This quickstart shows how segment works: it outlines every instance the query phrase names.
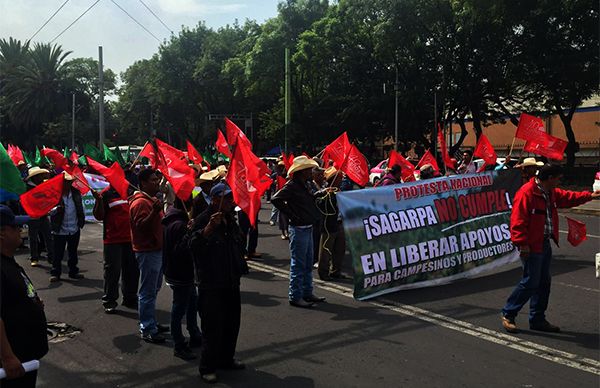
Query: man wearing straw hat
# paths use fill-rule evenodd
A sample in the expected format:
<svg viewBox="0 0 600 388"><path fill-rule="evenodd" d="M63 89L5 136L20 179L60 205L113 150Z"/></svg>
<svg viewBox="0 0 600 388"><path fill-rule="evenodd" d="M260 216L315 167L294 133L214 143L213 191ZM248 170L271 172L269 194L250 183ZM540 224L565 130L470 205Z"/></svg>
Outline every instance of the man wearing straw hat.
<svg viewBox="0 0 600 388"><path fill-rule="evenodd" d="M529 181L536 176L538 171L540 167L544 166L544 162L538 162L534 157L530 157L524 159L522 163L515 166L516 168L520 168L522 170L522 174L523 184Z"/></svg>
<svg viewBox="0 0 600 388"><path fill-rule="evenodd" d="M292 166L288 169L288 174L292 178L271 199L272 203L284 214L289 217L290 250L291 258L290 271L289 302L292 306L304 308L312 307L315 302L323 302L326 298L319 298L313 294L313 282L312 273L314 249L313 242L313 225L320 220L321 215L315 203L315 198L309 190L308 183L312 178L312 169L319 166L316 162L305 156L299 156L293 159Z"/></svg>
<svg viewBox="0 0 600 388"><path fill-rule="evenodd" d="M69 278L75 280L82 279L83 275L79 273L77 251L80 239L80 229L85 225L85 217L83 207L81 194L72 184L75 178L66 172L63 172L64 178L63 192L60 202L55 208L50 211L52 232L54 243L54 254L51 272L50 282L56 282L60 281L62 270L62 264L65 248L67 248L68 256Z"/></svg>
<svg viewBox="0 0 600 388"><path fill-rule="evenodd" d="M38 266L41 255L39 244L39 238L41 237L44 241L48 255L48 262L52 264L53 252L53 243L51 235L49 218L46 216L38 218L33 218L28 222L31 259L30 259L32 268ZM36 166L29 169L28 174L25 180L28 190L32 189L47 180L50 174L48 170Z"/></svg>

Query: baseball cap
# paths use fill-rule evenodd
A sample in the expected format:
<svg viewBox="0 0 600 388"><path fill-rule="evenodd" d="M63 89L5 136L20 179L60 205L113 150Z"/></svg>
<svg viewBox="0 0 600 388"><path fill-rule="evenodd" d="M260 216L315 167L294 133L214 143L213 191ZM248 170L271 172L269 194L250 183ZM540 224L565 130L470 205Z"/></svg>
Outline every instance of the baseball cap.
<svg viewBox="0 0 600 388"><path fill-rule="evenodd" d="M224 196L229 194L233 192L232 191L228 185L224 183L219 183L212 187L212 188L210 192L210 196L213 197L220 196Z"/></svg>
<svg viewBox="0 0 600 388"><path fill-rule="evenodd" d="M27 216L15 216L12 210L8 206L4 205L0 205L0 226L20 226L26 223L31 219Z"/></svg>

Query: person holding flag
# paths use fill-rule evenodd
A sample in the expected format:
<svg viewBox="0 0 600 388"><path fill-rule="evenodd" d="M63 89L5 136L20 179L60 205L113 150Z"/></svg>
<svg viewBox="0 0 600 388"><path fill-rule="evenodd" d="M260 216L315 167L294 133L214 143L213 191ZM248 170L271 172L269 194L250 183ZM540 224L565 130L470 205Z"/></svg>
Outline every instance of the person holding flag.
<svg viewBox="0 0 600 388"><path fill-rule="evenodd" d="M463 159L462 160L457 169L457 173L460 174L469 174L476 173L476 167L474 163L473 162L473 152L470 150L465 150L462 154Z"/></svg>
<svg viewBox="0 0 600 388"><path fill-rule="evenodd" d="M593 192L576 192L563 190L557 187L562 176L562 169L559 165L548 164L540 168L537 177L533 178L519 189L514 198L510 224L511 241L519 249L523 268L523 277L508 299L502 311L502 324L505 330L510 333L519 333L515 320L518 313L525 304L530 300L529 328L533 330L548 332L560 332L560 328L548 322L545 316L545 312L548 305L551 282L550 264L552 255L550 240L558 244L559 230L557 208L568 208L580 205L600 196L600 190Z"/></svg>
<svg viewBox="0 0 600 388"><path fill-rule="evenodd" d="M51 233L50 223L47 215L44 215L38 218L31 218L28 224L29 230L30 252L31 256L30 260L32 268L38 266L41 258L40 239L43 239L47 252L47 258L49 263L52 264L53 252L53 243ZM41 184L49 178L50 174L48 170L37 167L31 167L25 180L28 190L31 190Z"/></svg>
<svg viewBox="0 0 600 388"><path fill-rule="evenodd" d="M324 302L325 298L318 297L313 294L313 276L312 272L314 251L313 236L313 225L321 219L321 214L315 203L315 198L309 191L308 183L312 178L312 169L319 166L316 162L305 156L299 156L294 159L292 166L288 169L288 174L292 178L271 199L273 205L289 218L290 253L291 257L289 295L289 304L294 307L309 308L313 306L315 302Z"/></svg>

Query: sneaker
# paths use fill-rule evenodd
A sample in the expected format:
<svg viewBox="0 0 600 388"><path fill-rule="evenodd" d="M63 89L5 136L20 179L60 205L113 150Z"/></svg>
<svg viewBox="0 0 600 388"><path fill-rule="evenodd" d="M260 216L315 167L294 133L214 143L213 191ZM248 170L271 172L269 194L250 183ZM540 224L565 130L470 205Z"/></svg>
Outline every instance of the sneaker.
<svg viewBox="0 0 600 388"><path fill-rule="evenodd" d="M166 341L165 337L161 334L157 332L157 333L150 334L150 333L141 335L141 338L146 342L154 344L164 343Z"/></svg>
<svg viewBox="0 0 600 388"><path fill-rule="evenodd" d="M230 370L242 370L246 368L246 365L242 362L240 360L234 359L231 363L223 367L223 369Z"/></svg>
<svg viewBox="0 0 600 388"><path fill-rule="evenodd" d="M532 330L545 332L558 333L560 332L560 328L557 326L553 325L547 321L545 319L544 321L536 323L531 323L530 321L530 329Z"/></svg>
<svg viewBox="0 0 600 388"><path fill-rule="evenodd" d="M302 299L298 299L300 300L289 300L289 304L292 306L302 308L312 308L314 304L306 301Z"/></svg>
<svg viewBox="0 0 600 388"><path fill-rule="evenodd" d="M84 278L84 275L79 273L75 273L77 274L69 274L69 278L73 280L79 280Z"/></svg>
<svg viewBox="0 0 600 388"><path fill-rule="evenodd" d="M39 261L38 259L34 259L32 258L30 262L31 267L38 267L39 265Z"/></svg>
<svg viewBox="0 0 600 388"><path fill-rule="evenodd" d="M307 297L304 297L303 300L309 303L314 303L325 302L327 298L323 297L318 297L313 294Z"/></svg>
<svg viewBox="0 0 600 388"><path fill-rule="evenodd" d="M157 323L157 327L158 333L165 333L170 331L170 326L166 325L160 324Z"/></svg>
<svg viewBox="0 0 600 388"><path fill-rule="evenodd" d="M515 333L519 333L519 330L516 325L514 318L510 318L503 316L502 319L502 325L507 332L515 334Z"/></svg>
<svg viewBox="0 0 600 388"><path fill-rule="evenodd" d="M179 349L175 349L174 352L174 356L187 361L196 359L197 357L195 353L188 347L186 345L186 347Z"/></svg>
<svg viewBox="0 0 600 388"><path fill-rule="evenodd" d="M60 281L60 277L58 276L53 276L55 275L51 276L49 280L51 284L52 283L58 282Z"/></svg>
<svg viewBox="0 0 600 388"><path fill-rule="evenodd" d="M216 383L218 380L216 373L208 373L204 374L201 374L201 378L207 383L212 384Z"/></svg>
<svg viewBox="0 0 600 388"><path fill-rule="evenodd" d="M275 226L275 222L273 221L269 221L269 225L271 226Z"/></svg>
<svg viewBox="0 0 600 388"><path fill-rule="evenodd" d="M104 312L107 314L115 314L116 312L116 307L104 307Z"/></svg>

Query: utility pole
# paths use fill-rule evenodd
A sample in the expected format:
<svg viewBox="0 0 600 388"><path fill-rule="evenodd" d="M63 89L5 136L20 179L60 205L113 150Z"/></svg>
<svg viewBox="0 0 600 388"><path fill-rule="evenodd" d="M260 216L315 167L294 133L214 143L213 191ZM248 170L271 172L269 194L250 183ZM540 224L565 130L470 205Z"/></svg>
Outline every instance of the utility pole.
<svg viewBox="0 0 600 388"><path fill-rule="evenodd" d="M398 67L398 66L396 64L396 74L394 87L395 93L395 130L394 149L397 153L398 149L398 111L399 89Z"/></svg>
<svg viewBox="0 0 600 388"><path fill-rule="evenodd" d="M290 56L289 48L285 48L285 115L284 138L284 151L287 155L288 147L287 134L291 121L291 103L290 99L291 87L290 61Z"/></svg>
<svg viewBox="0 0 600 388"><path fill-rule="evenodd" d="M437 159L438 153L437 148L437 133L438 129L437 122L437 91L434 91L434 128L432 136L431 142L434 148L434 155Z"/></svg>
<svg viewBox="0 0 600 388"><path fill-rule="evenodd" d="M99 63L98 67L99 75L99 148L103 147L105 137L104 116L104 101L103 78L103 55L102 46L99 46Z"/></svg>
<svg viewBox="0 0 600 388"><path fill-rule="evenodd" d="M74 150L75 148L75 92L72 92L72 134L71 149Z"/></svg>

